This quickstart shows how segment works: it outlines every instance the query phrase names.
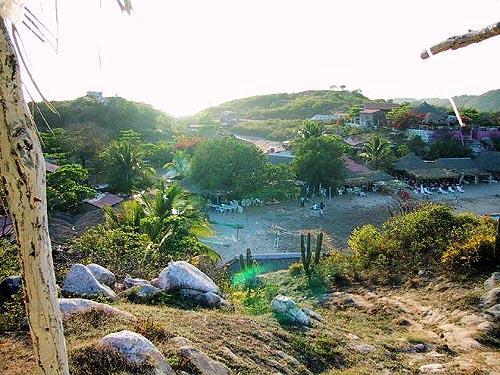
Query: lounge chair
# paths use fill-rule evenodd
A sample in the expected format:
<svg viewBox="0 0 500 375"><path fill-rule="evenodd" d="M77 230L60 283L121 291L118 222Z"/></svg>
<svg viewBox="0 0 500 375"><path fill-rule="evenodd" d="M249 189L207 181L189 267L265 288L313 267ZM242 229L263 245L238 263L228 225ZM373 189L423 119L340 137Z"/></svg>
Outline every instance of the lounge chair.
<svg viewBox="0 0 500 375"><path fill-rule="evenodd" d="M448 192L444 190L440 187L438 188L438 192L444 195L447 195L448 193Z"/></svg>
<svg viewBox="0 0 500 375"><path fill-rule="evenodd" d="M461 186L457 185L456 188L456 190L460 193L465 193L465 189L464 191L463 188Z"/></svg>

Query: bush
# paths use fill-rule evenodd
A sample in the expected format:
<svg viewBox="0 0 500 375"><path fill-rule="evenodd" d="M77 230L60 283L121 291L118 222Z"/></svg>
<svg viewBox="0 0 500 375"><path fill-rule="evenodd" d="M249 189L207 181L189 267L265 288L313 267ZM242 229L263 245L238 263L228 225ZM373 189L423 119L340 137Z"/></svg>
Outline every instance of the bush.
<svg viewBox="0 0 500 375"><path fill-rule="evenodd" d="M139 234L132 231L127 231L121 228L109 229L102 224L88 230L81 236L74 241L71 247L71 253L75 256L75 260L84 263L96 263L108 268L118 276L124 276L129 273L136 277L150 278L157 275L159 270L168 264L171 259L161 257L156 246L152 244L146 234Z"/></svg>
<svg viewBox="0 0 500 375"><path fill-rule="evenodd" d="M408 213L395 216L388 220L379 228L372 225L366 225L354 230L350 237L348 242L353 252L353 256L345 262L372 279L380 281L392 281L396 278L407 276L423 268L444 272L450 271L464 273L489 270L494 268L498 262L494 257L495 230L492 220L472 214L454 214L448 206L434 204L425 204Z"/></svg>
<svg viewBox="0 0 500 375"><path fill-rule="evenodd" d="M461 273L467 273L482 272L494 270L498 260L498 255L495 254L495 226L492 220L483 217L478 223L469 223L455 230L451 235L452 239L448 247L442 255L441 260L444 268Z"/></svg>

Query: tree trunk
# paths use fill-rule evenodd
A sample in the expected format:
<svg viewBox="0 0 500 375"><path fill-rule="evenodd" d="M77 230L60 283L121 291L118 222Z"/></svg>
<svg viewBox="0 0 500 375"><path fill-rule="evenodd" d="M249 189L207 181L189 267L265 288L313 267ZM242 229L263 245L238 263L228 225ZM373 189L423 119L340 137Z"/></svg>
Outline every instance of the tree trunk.
<svg viewBox="0 0 500 375"><path fill-rule="evenodd" d="M21 259L27 313L34 350L40 374L56 375L69 373L65 341L63 331L61 315L58 304L48 225L45 184L45 164L37 132L23 97L18 60L4 21L0 17L0 169L2 182L5 187L7 200L14 226Z"/></svg>

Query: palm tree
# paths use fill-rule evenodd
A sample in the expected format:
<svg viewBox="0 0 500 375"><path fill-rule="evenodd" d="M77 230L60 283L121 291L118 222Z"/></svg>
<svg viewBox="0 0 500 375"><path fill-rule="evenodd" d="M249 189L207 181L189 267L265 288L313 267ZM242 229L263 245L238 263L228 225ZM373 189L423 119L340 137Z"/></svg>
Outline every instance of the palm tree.
<svg viewBox="0 0 500 375"><path fill-rule="evenodd" d="M173 178L177 178L181 179L185 177L189 174L190 170L190 163L186 152L181 150L177 150L173 157L173 161L164 165L164 168L169 169L169 172L172 172Z"/></svg>
<svg viewBox="0 0 500 375"><path fill-rule="evenodd" d="M126 141L114 141L108 147L103 154L103 158L106 164L108 176L113 187L119 191L129 193L135 188L141 188L151 185L151 179L155 174L155 170L145 164L142 151L139 146Z"/></svg>
<svg viewBox="0 0 500 375"><path fill-rule="evenodd" d="M303 126L298 132L299 136L304 139L307 139L319 137L323 135L324 131L324 126L322 123L310 121L305 121Z"/></svg>
<svg viewBox="0 0 500 375"><path fill-rule="evenodd" d="M159 248L166 252L176 251L176 249L169 249L167 244L177 243L185 238L198 242L198 236L206 236L212 234L209 224L194 198L177 183L168 186L161 184L157 190L151 194L142 194L134 200L125 203L118 212L110 207L105 208L105 221L109 228L127 228L148 236L152 243L157 244ZM206 247L202 249L206 254L219 258L218 254Z"/></svg>
<svg viewBox="0 0 500 375"><path fill-rule="evenodd" d="M360 155L360 157L364 158L371 167L378 168L382 168L386 167L391 160L391 153L392 153L390 144L387 140L375 134L365 146L364 151Z"/></svg>

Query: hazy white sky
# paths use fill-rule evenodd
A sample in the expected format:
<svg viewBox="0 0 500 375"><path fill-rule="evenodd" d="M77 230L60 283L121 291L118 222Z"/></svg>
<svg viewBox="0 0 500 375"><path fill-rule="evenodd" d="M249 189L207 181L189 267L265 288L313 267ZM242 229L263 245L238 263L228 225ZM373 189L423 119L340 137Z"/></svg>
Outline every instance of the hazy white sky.
<svg viewBox="0 0 500 375"><path fill-rule="evenodd" d="M68 99L81 96L88 90L103 91L105 95L118 95L132 100L143 101L174 115L186 115L230 99L260 94L328 88L332 84L344 84L351 89L360 88L369 98L414 97L441 97L466 93L477 94L500 87L500 36L460 50L441 54L423 62L418 56L423 48L450 36L500 21L500 0L421 0L417 1L383 0L147 0L133 0L134 14L128 17L119 11L115 0L92 0L59 0L59 53L55 53L24 30L24 43L27 47L32 72L48 99ZM31 0L32 7L54 31L53 0Z"/></svg>

